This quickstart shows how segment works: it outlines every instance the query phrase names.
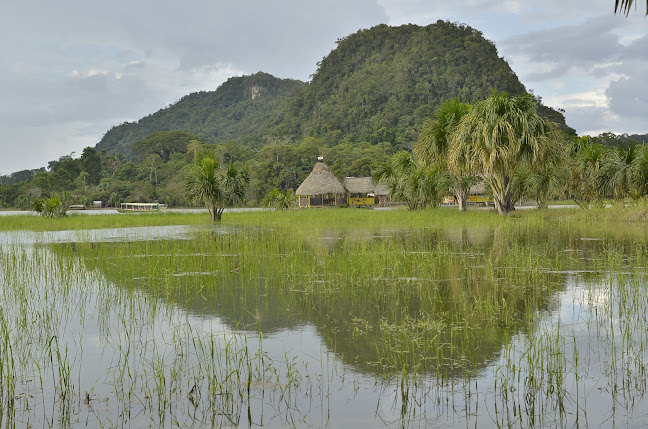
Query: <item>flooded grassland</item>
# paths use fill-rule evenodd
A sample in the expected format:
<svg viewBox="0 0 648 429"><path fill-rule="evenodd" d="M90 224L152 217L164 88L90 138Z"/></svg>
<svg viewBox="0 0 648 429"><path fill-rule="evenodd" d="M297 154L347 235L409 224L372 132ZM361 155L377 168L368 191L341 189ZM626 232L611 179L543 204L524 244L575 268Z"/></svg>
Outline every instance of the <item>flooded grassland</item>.
<svg viewBox="0 0 648 429"><path fill-rule="evenodd" d="M246 427L492 427L643 426L648 418L646 386L648 294L645 283L648 242L643 223L587 225L559 218L525 214L502 220L488 213L427 212L421 213L326 210L317 212L236 214L219 225L174 225L129 227L45 232L16 231L0 233L0 427L27 426Z"/></svg>

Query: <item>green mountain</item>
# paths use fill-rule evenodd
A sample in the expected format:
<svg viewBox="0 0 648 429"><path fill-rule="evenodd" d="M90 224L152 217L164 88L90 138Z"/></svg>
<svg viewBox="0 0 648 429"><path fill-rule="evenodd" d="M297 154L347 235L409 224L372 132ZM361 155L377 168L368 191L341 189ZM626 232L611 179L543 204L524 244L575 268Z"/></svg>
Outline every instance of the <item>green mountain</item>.
<svg viewBox="0 0 648 429"><path fill-rule="evenodd" d="M328 145L343 143L390 143L395 147L408 147L415 139L424 119L432 115L442 99L456 97L469 102L484 99L494 90L517 94L527 91L506 61L500 57L494 44L483 37L482 33L468 26L439 21L427 26L407 25L396 27L381 25L357 32L337 42L337 47L319 63L310 83L276 78L264 73L230 79L215 91L190 94L174 104L134 123L126 123L110 129L96 147L112 154L119 153L130 156L133 143L156 131L181 130L194 133L210 144L234 140L244 146L262 147L269 142L298 142L308 136L320 138ZM541 113L552 118L571 133L561 113L540 104Z"/></svg>
<svg viewBox="0 0 648 429"><path fill-rule="evenodd" d="M282 119L287 131L297 134L335 138L339 133L370 142L389 141L404 144L415 140L423 120L433 114L436 107L445 99L456 97L467 102L482 100L495 90L518 94L527 92L506 61L500 57L494 44L483 37L482 33L467 26L439 21L429 26L406 25L398 27L382 25L361 31L337 41L338 47L320 62L313 78L290 104ZM545 108L546 114L550 114L564 126L563 114Z"/></svg>
<svg viewBox="0 0 648 429"><path fill-rule="evenodd" d="M98 150L104 149L110 154L122 154L131 158L133 144L153 132L179 130L193 133L210 143L238 140L257 131L269 118L272 113L280 108L290 95L301 89L305 83L297 80L277 78L265 73L260 72L253 75L230 78L215 91L198 92L187 95L174 104L132 123L124 123L110 129L96 146Z"/></svg>

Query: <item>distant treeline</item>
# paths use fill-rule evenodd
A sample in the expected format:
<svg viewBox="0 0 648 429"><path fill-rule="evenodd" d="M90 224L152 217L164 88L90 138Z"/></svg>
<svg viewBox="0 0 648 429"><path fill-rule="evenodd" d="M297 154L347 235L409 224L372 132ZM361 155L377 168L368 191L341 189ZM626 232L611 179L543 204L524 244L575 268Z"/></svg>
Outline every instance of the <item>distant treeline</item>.
<svg viewBox="0 0 648 429"><path fill-rule="evenodd" d="M49 163L47 169L25 170L1 177L0 202L1 207L16 207L27 209L35 198L48 197L56 193L63 196L67 204L89 204L96 199L113 206L123 201L152 202L156 201L174 206L188 205L184 190L185 174L196 158L210 152L224 165L231 163L250 168L252 181L248 193L249 204L258 204L273 189L296 189L310 172L318 156L322 155L334 174L340 178L348 176L370 176L397 152L397 148L389 143L372 144L368 143L327 145L322 139L307 137L297 144L280 143L265 146L256 151L244 147L233 141L216 144L208 144L194 134L180 131L169 131L152 134L135 145L136 154L131 160L120 154L115 156L88 146L79 157L67 155ZM615 171L621 168L620 159L630 163L640 152L638 148L647 147L648 135L629 136L606 133L594 138L569 136L570 145L586 140L588 149L579 153L590 158L585 161L591 175L601 171ZM606 168L615 159L618 167ZM173 139L174 145L161 144ZM563 197L571 197L566 190Z"/></svg>

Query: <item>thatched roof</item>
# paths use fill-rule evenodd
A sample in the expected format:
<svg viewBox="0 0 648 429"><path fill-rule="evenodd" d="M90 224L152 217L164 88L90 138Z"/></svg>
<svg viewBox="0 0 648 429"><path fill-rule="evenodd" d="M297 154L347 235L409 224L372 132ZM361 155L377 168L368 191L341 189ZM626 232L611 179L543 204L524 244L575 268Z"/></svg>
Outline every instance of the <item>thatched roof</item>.
<svg viewBox="0 0 648 429"><path fill-rule="evenodd" d="M378 184L375 186L375 190L374 192L376 196L386 196L388 195L390 191L389 187L383 184Z"/></svg>
<svg viewBox="0 0 648 429"><path fill-rule="evenodd" d="M355 194L355 193L359 194L374 193L376 187L373 182L371 177L346 177L344 180L344 186L348 192Z"/></svg>
<svg viewBox="0 0 648 429"><path fill-rule="evenodd" d="M309 175L297 189L295 194L304 196L309 195L332 194L343 194L346 192L344 188L337 178L332 174L328 166L322 162L317 162Z"/></svg>

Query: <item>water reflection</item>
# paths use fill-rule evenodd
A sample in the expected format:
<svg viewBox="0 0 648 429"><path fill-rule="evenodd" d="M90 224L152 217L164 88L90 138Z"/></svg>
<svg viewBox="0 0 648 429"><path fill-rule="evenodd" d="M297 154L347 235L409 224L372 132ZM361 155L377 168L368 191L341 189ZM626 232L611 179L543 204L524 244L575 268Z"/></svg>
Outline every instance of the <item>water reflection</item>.
<svg viewBox="0 0 648 429"><path fill-rule="evenodd" d="M535 240L555 240L550 231L539 237L536 230L531 238L524 232L511 233L487 228L444 230L429 228L421 230L393 229L389 230L327 229L318 235L252 228L236 229L220 227L210 232L195 231L191 240L168 240L152 242L81 243L59 247L59 252L80 255L89 269L99 269L108 280L122 288L134 288L179 306L191 314L218 318L233 330L276 334L303 326L314 326L329 348L356 370L377 375L401 372L404 368L430 374L459 375L468 370L477 372L496 359L502 346L521 329L525 329L537 311L551 311L551 293L565 288L564 266L547 272L547 267L556 267L556 257L571 268L585 264L582 259L569 260L559 243L538 245Z"/></svg>
<svg viewBox="0 0 648 429"><path fill-rule="evenodd" d="M280 428L296 421L313 426L370 426L429 427L578 425L586 415L588 424L638 423L645 409L647 294L645 289L646 245L620 231L591 231L509 225L496 228L328 229L321 232L224 226L213 228L165 228L56 233L49 236L5 239L13 245L0 247L1 332L13 341L20 379L13 397L50 410L67 403L60 397L61 380L78 380L76 401L56 423L70 423L70 417L100 421L161 425L179 416L182 425L261 425ZM35 361L55 380L43 389L41 404L28 395L37 395L28 383L38 371ZM15 414L31 425L29 406ZM0 378L7 379L6 359L0 359Z"/></svg>

